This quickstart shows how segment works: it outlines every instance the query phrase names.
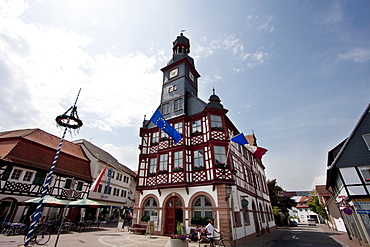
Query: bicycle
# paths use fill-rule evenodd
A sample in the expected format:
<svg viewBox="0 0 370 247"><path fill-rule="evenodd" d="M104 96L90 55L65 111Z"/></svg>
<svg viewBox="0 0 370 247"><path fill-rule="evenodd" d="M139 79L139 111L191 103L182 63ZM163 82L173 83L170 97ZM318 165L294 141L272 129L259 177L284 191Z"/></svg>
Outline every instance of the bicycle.
<svg viewBox="0 0 370 247"><path fill-rule="evenodd" d="M39 224L35 229L32 236L30 240L30 243L35 243L38 245L43 245L47 243L50 239L50 234L47 230L48 225L46 224ZM24 239L24 241L26 240L27 236L27 234Z"/></svg>
<svg viewBox="0 0 370 247"><path fill-rule="evenodd" d="M221 235L218 237L219 239L215 241L217 242L216 246L219 247L217 246L222 247L229 247L233 246L228 240L223 238L221 231L219 234Z"/></svg>
<svg viewBox="0 0 370 247"><path fill-rule="evenodd" d="M222 234L220 231L219 236L213 238L213 243L211 243L210 239L208 237L204 236L202 236L202 240L199 242L199 247L200 247L202 243L203 245L208 247L208 243L210 247L230 247L234 246L229 242L229 240L223 238ZM205 244L207 245L204 245Z"/></svg>

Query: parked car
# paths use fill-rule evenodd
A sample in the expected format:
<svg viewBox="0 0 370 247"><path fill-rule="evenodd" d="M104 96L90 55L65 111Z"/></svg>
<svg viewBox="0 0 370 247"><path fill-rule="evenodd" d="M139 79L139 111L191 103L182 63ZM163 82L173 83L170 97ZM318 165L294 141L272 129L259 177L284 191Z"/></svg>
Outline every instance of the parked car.
<svg viewBox="0 0 370 247"><path fill-rule="evenodd" d="M307 219L308 225L311 226L316 226L316 224L314 220L315 219Z"/></svg>

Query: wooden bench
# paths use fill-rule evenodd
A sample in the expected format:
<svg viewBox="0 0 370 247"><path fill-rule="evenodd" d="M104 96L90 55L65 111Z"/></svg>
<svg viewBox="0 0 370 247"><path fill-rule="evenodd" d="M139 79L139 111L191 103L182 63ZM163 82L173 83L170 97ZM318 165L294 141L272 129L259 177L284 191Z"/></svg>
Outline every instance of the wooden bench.
<svg viewBox="0 0 370 247"><path fill-rule="evenodd" d="M147 224L133 224L132 227L129 228L129 232L132 233L136 233L145 234L147 230Z"/></svg>

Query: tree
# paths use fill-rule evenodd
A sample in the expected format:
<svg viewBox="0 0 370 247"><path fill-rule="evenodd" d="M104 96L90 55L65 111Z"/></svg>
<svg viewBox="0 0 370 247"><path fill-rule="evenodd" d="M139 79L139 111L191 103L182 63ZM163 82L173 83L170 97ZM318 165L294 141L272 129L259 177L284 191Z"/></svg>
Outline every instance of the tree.
<svg viewBox="0 0 370 247"><path fill-rule="evenodd" d="M283 192L284 191L282 187L281 187L277 184L276 179L272 179L274 180L268 180L267 183L268 189L273 210L275 217L275 223L279 226L287 225L288 223L287 218L288 220L289 213L288 209L290 209L297 204L294 200L289 197L285 197L279 196L279 192Z"/></svg>
<svg viewBox="0 0 370 247"><path fill-rule="evenodd" d="M313 196L312 198L307 204L310 208L310 210L320 215L325 219L328 219L328 216L323 206L320 202L318 197L317 196Z"/></svg>

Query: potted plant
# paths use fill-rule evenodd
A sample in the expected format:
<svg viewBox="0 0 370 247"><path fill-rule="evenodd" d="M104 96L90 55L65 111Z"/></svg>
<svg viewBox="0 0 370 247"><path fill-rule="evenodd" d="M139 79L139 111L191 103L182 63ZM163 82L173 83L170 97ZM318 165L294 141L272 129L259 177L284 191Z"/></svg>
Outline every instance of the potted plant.
<svg viewBox="0 0 370 247"><path fill-rule="evenodd" d="M148 215L143 215L140 220L140 221L144 222L148 222L150 220L150 216Z"/></svg>
<svg viewBox="0 0 370 247"><path fill-rule="evenodd" d="M172 247L187 247L188 245L188 241L186 241L187 235L186 236L183 232L183 226L178 220L176 227L176 234L172 234L169 240L169 246Z"/></svg>

